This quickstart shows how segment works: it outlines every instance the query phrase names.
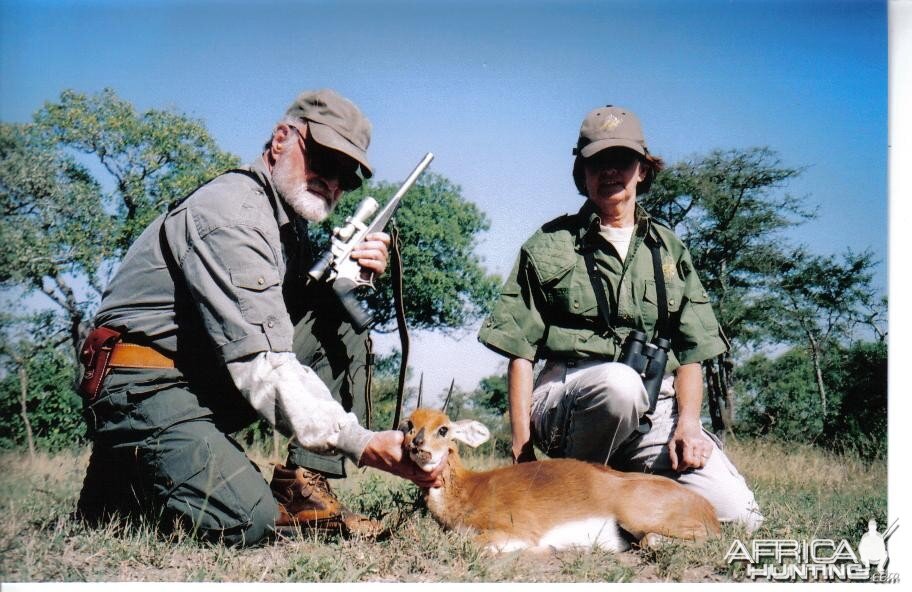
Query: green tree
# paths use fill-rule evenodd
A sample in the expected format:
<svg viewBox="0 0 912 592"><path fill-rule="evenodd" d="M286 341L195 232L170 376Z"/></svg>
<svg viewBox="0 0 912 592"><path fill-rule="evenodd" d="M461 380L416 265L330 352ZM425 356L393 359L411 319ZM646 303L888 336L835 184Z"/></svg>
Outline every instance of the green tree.
<svg viewBox="0 0 912 592"><path fill-rule="evenodd" d="M868 250L859 254L848 251L840 257L812 255L800 247L788 257L777 262L770 277L771 289L782 298L770 299L765 306L769 313L768 327L773 336L792 342L804 342L811 356L817 393L819 398L821 416L826 420L828 411L827 392L823 374L823 359L827 348L851 338L858 322L866 322L869 317L870 296L873 292L872 283L873 256Z"/></svg>
<svg viewBox="0 0 912 592"><path fill-rule="evenodd" d="M855 342L846 348L838 345L823 353L823 375L829 394L831 413L825 418L820 412L816 386L814 365L807 347L794 347L773 358L757 353L736 369L739 386L739 414L738 431L755 436L771 436L781 440L814 443L841 453L854 453L867 458L885 457L887 447L887 350L885 342Z"/></svg>
<svg viewBox="0 0 912 592"><path fill-rule="evenodd" d="M46 295L66 319L73 351L77 350L88 329L88 321L113 267L144 227L156 216L207 179L238 163L237 158L218 149L202 123L177 113L153 109L140 113L109 89L92 96L65 90L57 102L47 103L27 125L0 123L0 206L3 212L0 235L4 248L0 260L0 287L20 289L25 295L38 291Z"/></svg>
<svg viewBox="0 0 912 592"><path fill-rule="evenodd" d="M103 209L100 186L74 157L40 141L33 126L0 124L0 204L3 214L0 225L0 284L3 288L16 289L24 296L37 291L47 295L67 320L67 330L75 350L85 332L88 304L75 286L75 278L80 277L96 292L100 292L99 272L103 262L115 252L110 246L113 237L110 217Z"/></svg>
<svg viewBox="0 0 912 592"><path fill-rule="evenodd" d="M489 221L474 203L465 200L459 187L441 175L428 172L422 175L403 199L391 225L399 228L403 270L404 307L410 327L415 329L446 330L460 328L486 314L498 292L501 278L486 273L475 251L478 234L489 228ZM388 202L400 185L395 183L367 183L360 189L347 196L330 218L312 232L314 245L327 246L330 230L344 221L366 195L371 195L382 205ZM376 329L381 332L391 331L395 328L391 276L389 272L377 281L377 290L366 294L367 302L378 318Z"/></svg>
<svg viewBox="0 0 912 592"><path fill-rule="evenodd" d="M643 203L648 210L675 230L688 246L704 286L709 293L720 325L736 347L763 342L768 335L766 310L758 304L768 297L768 280L771 262L784 258L783 231L813 217L814 213L804 205L804 200L785 192L788 182L800 175L803 169L783 165L777 153L766 147L745 149L718 150L678 162L660 173ZM729 353L705 363L709 407L716 432L731 431L735 413L731 371L733 364Z"/></svg>
<svg viewBox="0 0 912 592"><path fill-rule="evenodd" d="M762 340L767 333L764 315L759 315L754 305L764 295L771 262L785 258L787 247L783 246L783 232L814 217L814 212L807 208L803 198L792 195L785 190L787 184L801 174L804 169L784 166L776 152L767 147L745 149L719 150L678 162L659 174L650 193L642 200L647 209L674 229L688 246L704 286L710 294L720 323L729 338L740 343Z"/></svg>
<svg viewBox="0 0 912 592"><path fill-rule="evenodd" d="M67 337L53 339L61 334L54 315L45 313L18 319L8 314L0 315L0 326L8 338L0 342L0 359L8 373L0 379L0 447L7 448L25 445L33 456L37 448L54 450L64 448L84 440L85 430L81 417L81 401L73 389L75 364L67 349L59 347L68 341Z"/></svg>
<svg viewBox="0 0 912 592"><path fill-rule="evenodd" d="M816 398L813 377L813 368L806 350L802 348L793 348L772 359L762 354L755 354L734 370L740 386L738 430L755 436L769 435L785 441L814 442L822 435L824 423L815 403Z"/></svg>
<svg viewBox="0 0 912 592"><path fill-rule="evenodd" d="M885 458L887 451L887 436L888 410L887 406L888 376L887 370L888 358L887 344L879 340L874 342L858 342L827 357L824 374L828 378L832 391L838 395L833 402L834 411L827 422L823 436L825 446L841 452L853 452L867 458Z"/></svg>
<svg viewBox="0 0 912 592"><path fill-rule="evenodd" d="M508 383L506 374L494 374L481 379L477 390L476 401L478 405L494 415L502 415L508 412L509 402Z"/></svg>
<svg viewBox="0 0 912 592"><path fill-rule="evenodd" d="M102 196L104 205L114 213L117 255L122 254L151 221L173 203L188 194L204 182L227 169L239 165L238 157L219 149L203 122L173 111L152 109L139 113L129 102L122 99L110 88L98 94L89 96L69 90L63 92L58 102L46 104L35 116L35 126L45 142L56 148L83 154L94 158L111 177L105 181L113 182L113 188Z"/></svg>

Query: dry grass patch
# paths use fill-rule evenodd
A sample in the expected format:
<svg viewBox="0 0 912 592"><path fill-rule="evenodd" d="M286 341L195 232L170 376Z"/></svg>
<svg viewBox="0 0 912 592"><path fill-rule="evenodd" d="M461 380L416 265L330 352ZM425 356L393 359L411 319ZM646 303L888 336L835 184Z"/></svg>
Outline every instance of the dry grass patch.
<svg viewBox="0 0 912 592"><path fill-rule="evenodd" d="M28 458L24 453L0 453L0 508L6 518L0 526L0 581L166 581L305 582L399 581L418 582L503 582L729 581L742 579L740 567L726 565L724 555L734 538L749 539L739 528L724 527L723 538L698 544L669 544L657 550L613 554L589 549L541 555L516 553L491 557L476 546L467 534L443 531L425 511L419 490L412 484L372 470L353 470L349 478L334 485L343 501L351 507L398 526L386 542L305 536L294 540L280 540L254 549L231 549L195 541L180 533L162 537L149 523L125 521L94 530L70 520L89 455L85 450ZM886 511L886 463L867 464L855 458L831 455L814 448L753 440L732 443L727 451L755 491L767 520L756 538L859 538L871 516L882 519ZM269 478L274 454L255 448L250 454ZM474 468L490 468L507 462L499 457L468 457L465 462Z"/></svg>

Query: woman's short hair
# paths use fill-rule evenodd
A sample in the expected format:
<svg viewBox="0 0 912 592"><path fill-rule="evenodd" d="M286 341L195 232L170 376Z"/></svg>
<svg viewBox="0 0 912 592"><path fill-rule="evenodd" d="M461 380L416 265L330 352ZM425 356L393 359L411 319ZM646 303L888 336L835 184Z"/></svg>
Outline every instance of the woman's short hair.
<svg viewBox="0 0 912 592"><path fill-rule="evenodd" d="M646 176L644 180L637 185L637 196L648 193L657 174L664 169L665 164L662 159L647 152L645 155L639 155L640 163L646 170ZM585 175L585 159L581 155L577 155L573 165L572 173L573 179L577 189L582 196L588 197Z"/></svg>

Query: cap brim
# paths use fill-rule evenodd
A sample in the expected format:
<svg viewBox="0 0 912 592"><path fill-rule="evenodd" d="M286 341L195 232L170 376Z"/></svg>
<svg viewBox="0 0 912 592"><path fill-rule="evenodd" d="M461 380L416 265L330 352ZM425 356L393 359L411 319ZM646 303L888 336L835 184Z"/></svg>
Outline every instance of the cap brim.
<svg viewBox="0 0 912 592"><path fill-rule="evenodd" d="M642 144L634 140L616 139L606 139L592 142L583 147L580 151L581 156L588 158L600 151L610 148L617 147L623 147L628 148L644 156L646 155L646 150Z"/></svg>
<svg viewBox="0 0 912 592"><path fill-rule="evenodd" d="M325 147L341 152L352 158L358 162L360 166L361 172L364 178L370 178L373 174L365 152L351 142L346 139L331 127L324 124L310 120L307 122L309 132L314 141Z"/></svg>

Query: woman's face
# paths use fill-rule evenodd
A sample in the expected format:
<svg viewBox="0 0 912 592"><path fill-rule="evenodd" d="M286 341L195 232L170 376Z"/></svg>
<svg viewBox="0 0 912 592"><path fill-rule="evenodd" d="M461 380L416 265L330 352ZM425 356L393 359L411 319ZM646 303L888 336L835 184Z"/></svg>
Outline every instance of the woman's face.
<svg viewBox="0 0 912 592"><path fill-rule="evenodd" d="M646 171L637 152L623 147L615 147L602 150L584 161L585 178L588 197L601 211L606 212L612 208L635 200L637 184L645 179Z"/></svg>

